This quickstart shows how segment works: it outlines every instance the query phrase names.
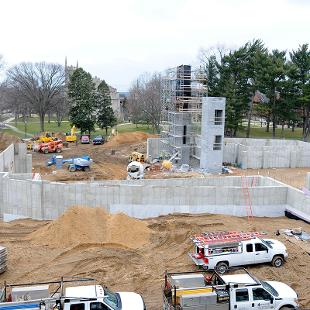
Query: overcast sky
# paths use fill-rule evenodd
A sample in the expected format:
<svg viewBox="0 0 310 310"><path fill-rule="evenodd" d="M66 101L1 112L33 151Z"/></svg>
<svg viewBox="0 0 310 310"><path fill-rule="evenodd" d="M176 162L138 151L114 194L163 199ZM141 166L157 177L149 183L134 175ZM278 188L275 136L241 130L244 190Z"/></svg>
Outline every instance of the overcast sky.
<svg viewBox="0 0 310 310"><path fill-rule="evenodd" d="M79 65L92 74L104 79L120 91L127 91L133 80L144 72L159 71L182 64L197 64L199 49L220 45L224 45L229 48L235 48L254 38L261 38L269 48L296 49L300 44L310 42L310 0L137 0L0 0L0 51L8 66L23 61L42 61L63 63L66 55L69 63L73 65L78 61Z"/></svg>

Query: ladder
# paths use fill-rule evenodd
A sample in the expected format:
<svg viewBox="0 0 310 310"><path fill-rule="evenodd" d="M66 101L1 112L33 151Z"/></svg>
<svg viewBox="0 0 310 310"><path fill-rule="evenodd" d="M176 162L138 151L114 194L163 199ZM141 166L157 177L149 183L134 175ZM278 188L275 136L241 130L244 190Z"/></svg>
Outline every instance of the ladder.
<svg viewBox="0 0 310 310"><path fill-rule="evenodd" d="M205 245L219 243L223 243L240 242L246 240L250 240L254 238L263 236L266 233L262 232L248 232L228 231L220 231L216 232L209 232L203 233L199 235L195 235L192 239L194 243L197 243Z"/></svg>

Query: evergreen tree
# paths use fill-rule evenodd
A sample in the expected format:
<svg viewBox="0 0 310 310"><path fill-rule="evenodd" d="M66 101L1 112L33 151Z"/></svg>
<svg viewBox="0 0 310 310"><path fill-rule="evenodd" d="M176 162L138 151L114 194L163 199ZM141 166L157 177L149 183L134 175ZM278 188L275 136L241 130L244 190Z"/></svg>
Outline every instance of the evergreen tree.
<svg viewBox="0 0 310 310"><path fill-rule="evenodd" d="M289 76L294 82L297 90L296 97L299 104L302 110L303 124L303 136L304 140L307 140L309 135L310 129L310 52L308 44L303 44L297 50L290 53L292 67Z"/></svg>
<svg viewBox="0 0 310 310"><path fill-rule="evenodd" d="M103 80L98 86L97 90L96 99L95 98L96 104L96 109L97 111L96 116L96 120L97 124L101 129L105 128L106 130L106 136L108 127L112 127L112 126L116 125L117 121L113 111L111 102L110 91L108 86L106 82Z"/></svg>
<svg viewBox="0 0 310 310"><path fill-rule="evenodd" d="M218 63L215 55L211 55L207 60L207 62L205 67L206 77L207 81L206 82L207 84L208 96L214 97L212 96L218 96L218 78L219 74L218 69Z"/></svg>
<svg viewBox="0 0 310 310"><path fill-rule="evenodd" d="M95 98L94 94L95 90L91 75L85 71L81 68L77 68L70 77L68 88L68 93L70 104L69 119L72 125L74 125L81 130L81 133L94 131L96 119L95 118Z"/></svg>

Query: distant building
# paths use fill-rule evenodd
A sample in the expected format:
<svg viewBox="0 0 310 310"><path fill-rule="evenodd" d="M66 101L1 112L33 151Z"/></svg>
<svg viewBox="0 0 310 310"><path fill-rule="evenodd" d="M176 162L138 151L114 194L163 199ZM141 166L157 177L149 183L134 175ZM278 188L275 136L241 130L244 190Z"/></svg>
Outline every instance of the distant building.
<svg viewBox="0 0 310 310"><path fill-rule="evenodd" d="M117 93L117 89L109 85L111 100L112 106L112 110L113 108L114 113L118 120L123 120L123 117L121 113L120 97L118 91Z"/></svg>
<svg viewBox="0 0 310 310"><path fill-rule="evenodd" d="M121 120L124 121L128 121L129 114L128 109L127 102L128 92L119 92L120 104L120 110Z"/></svg>

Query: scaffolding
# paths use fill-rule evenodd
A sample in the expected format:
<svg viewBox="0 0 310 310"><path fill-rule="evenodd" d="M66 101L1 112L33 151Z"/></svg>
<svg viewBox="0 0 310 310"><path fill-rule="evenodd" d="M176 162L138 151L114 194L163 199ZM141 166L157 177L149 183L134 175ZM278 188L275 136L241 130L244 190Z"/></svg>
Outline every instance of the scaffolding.
<svg viewBox="0 0 310 310"><path fill-rule="evenodd" d="M193 152L193 148L195 144L195 136L199 135L201 130L202 98L207 96L206 77L200 70L192 70L190 65L182 65L175 68L168 69L163 79L163 83L161 97L163 109L163 121L162 142L165 143L172 154L178 153L176 160L180 163L186 163L188 164Z"/></svg>
<svg viewBox="0 0 310 310"><path fill-rule="evenodd" d="M200 70L192 70L190 65L182 65L175 68L168 69L166 72L166 76L163 77L163 83L161 99L162 99L162 106L165 107L165 111L180 112L188 112L192 114L192 119L195 123L201 121L202 98L207 96L206 77L204 73Z"/></svg>

